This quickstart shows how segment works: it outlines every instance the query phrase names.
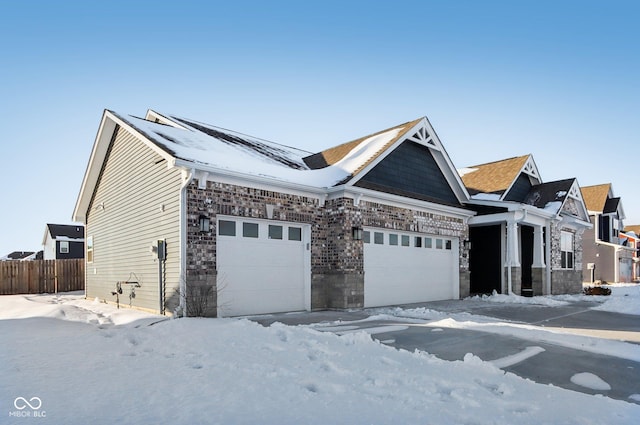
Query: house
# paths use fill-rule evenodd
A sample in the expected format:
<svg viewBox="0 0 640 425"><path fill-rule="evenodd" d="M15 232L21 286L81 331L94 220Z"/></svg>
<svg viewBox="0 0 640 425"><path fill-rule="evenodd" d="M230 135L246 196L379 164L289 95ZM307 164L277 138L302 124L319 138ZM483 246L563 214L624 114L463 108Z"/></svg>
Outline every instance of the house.
<svg viewBox="0 0 640 425"><path fill-rule="evenodd" d="M47 260L60 259L75 259L84 258L84 226L80 225L72 225L46 224L42 242L43 248L43 259Z"/></svg>
<svg viewBox="0 0 640 425"><path fill-rule="evenodd" d="M633 260L635 249L625 244L626 238L621 238L620 234L624 228L623 221L625 217L620 196L615 198L611 182L592 186L582 187L582 192L593 228L585 233L584 246L584 261L583 266L585 281L590 282L600 281L609 282L631 282L632 278Z"/></svg>
<svg viewBox="0 0 640 425"><path fill-rule="evenodd" d="M587 211L576 179L572 179L543 183L532 154L468 167L458 171L470 195L469 207L478 213L469 220L470 247L470 293L512 293L520 295L536 295L580 292L582 288L582 236L584 231L590 227Z"/></svg>
<svg viewBox="0 0 640 425"><path fill-rule="evenodd" d="M631 278L633 282L640 282L640 257L639 253L640 249L640 238L636 232L636 231L640 231L640 226L632 225L634 226L624 226L624 232L620 232L620 237L624 238L622 244L633 249L632 260L632 274Z"/></svg>
<svg viewBox="0 0 640 425"><path fill-rule="evenodd" d="M187 315L232 316L301 310L344 309L459 298L469 287L468 257L463 243L468 237L468 221L475 213L463 207L469 195L429 121L423 117L314 154L191 120L150 110L143 119L106 110L103 114L72 218L86 225L86 295L157 312L175 312Z"/></svg>

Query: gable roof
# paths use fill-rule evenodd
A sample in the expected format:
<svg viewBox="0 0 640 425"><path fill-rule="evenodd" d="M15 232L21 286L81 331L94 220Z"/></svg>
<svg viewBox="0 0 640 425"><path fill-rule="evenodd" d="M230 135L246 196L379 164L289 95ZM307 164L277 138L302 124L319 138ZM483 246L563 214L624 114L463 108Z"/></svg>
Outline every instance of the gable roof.
<svg viewBox="0 0 640 425"><path fill-rule="evenodd" d="M612 186L609 182L605 184L596 185L590 186L585 186L581 188L584 201L586 206L589 211L600 212L604 211L607 200L612 192Z"/></svg>
<svg viewBox="0 0 640 425"><path fill-rule="evenodd" d="M105 110L72 218L81 222L98 179L101 165L106 158L108 147L118 127L122 127L136 136L151 149L166 160L169 167L177 166L186 169L246 176L266 182L278 182L321 193L332 187L354 184L360 176L382 159L402 141L409 140L422 144L438 152L439 165L447 174L447 180L461 201L469 197L449 158L426 118L422 118L392 127L315 154L309 152L207 124L171 115L164 115L149 110L145 119Z"/></svg>
<svg viewBox="0 0 640 425"><path fill-rule="evenodd" d="M601 212L604 210L605 204L609 196L611 189L611 183L606 183L608 184L603 184L590 186L586 186L581 188L585 202L587 206L588 210Z"/></svg>
<svg viewBox="0 0 640 425"><path fill-rule="evenodd" d="M531 155L529 154L523 156L515 157L483 164L475 165L458 170L464 184L472 197L479 194L489 194L498 195L500 201L523 172L533 177L540 183L539 173Z"/></svg>
<svg viewBox="0 0 640 425"><path fill-rule="evenodd" d="M558 213L576 179L567 179L558 181L539 184L532 187L524 202L542 209L546 209Z"/></svg>
<svg viewBox="0 0 640 425"><path fill-rule="evenodd" d="M564 206L570 198L578 202L571 209L570 214L584 221L588 221L588 213L583 201L579 185L576 178L571 178L562 180L534 185L525 199L525 203L557 214L567 213Z"/></svg>
<svg viewBox="0 0 640 425"><path fill-rule="evenodd" d="M45 230L42 241L42 245L46 245L48 236L55 240L78 241L84 241L84 226L79 224L75 225L65 225L46 223Z"/></svg>
<svg viewBox="0 0 640 425"><path fill-rule="evenodd" d="M84 239L84 225L70 225L50 224L50 223L46 225L46 230L48 231L52 238L65 237L71 239Z"/></svg>
<svg viewBox="0 0 640 425"><path fill-rule="evenodd" d="M384 130L380 131L364 137L342 144L308 156L303 159L310 169L318 169L333 165L342 160L365 140L369 138L378 136L392 130L399 130L396 136L386 141L386 143L366 161L360 165L360 169L372 161L383 151L405 134L408 129L413 127L419 123L422 119L419 119ZM354 170L355 175L358 170Z"/></svg>

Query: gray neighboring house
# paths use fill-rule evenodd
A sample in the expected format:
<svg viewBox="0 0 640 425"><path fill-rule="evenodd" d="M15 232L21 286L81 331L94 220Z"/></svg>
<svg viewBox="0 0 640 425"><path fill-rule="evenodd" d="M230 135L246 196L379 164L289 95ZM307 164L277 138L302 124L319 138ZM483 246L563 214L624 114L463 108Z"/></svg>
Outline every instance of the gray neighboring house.
<svg viewBox="0 0 640 425"><path fill-rule="evenodd" d="M86 295L156 312L190 315L232 316L301 310L344 309L458 298L469 289L468 255L463 246L468 237L468 221L475 213L464 208L469 196L438 137L425 117L314 154L191 120L149 110L143 119L106 110L103 115L72 218L86 225Z"/></svg>
<svg viewBox="0 0 640 425"><path fill-rule="evenodd" d="M68 259L79 259L84 258L84 225L79 225L46 224L42 242L43 248L43 260Z"/></svg>
<svg viewBox="0 0 640 425"><path fill-rule="evenodd" d="M623 232L625 215L620 197L615 197L611 183L582 187L582 191L593 228L585 233L584 248L584 261L583 266L585 282L603 281L612 283L617 282L633 282L633 263L636 249L626 243L627 239L619 236Z"/></svg>

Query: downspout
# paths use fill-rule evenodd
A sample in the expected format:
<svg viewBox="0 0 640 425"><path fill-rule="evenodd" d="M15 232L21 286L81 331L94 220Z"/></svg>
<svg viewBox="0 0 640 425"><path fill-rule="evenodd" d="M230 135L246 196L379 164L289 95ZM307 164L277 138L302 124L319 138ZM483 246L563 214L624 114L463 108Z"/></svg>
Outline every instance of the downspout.
<svg viewBox="0 0 640 425"><path fill-rule="evenodd" d="M545 286L545 295L551 295L551 270L552 266L551 253L551 224L549 221L545 227L546 231L545 249L546 263L545 273L546 275Z"/></svg>
<svg viewBox="0 0 640 425"><path fill-rule="evenodd" d="M183 316L185 316L187 311L186 306L186 283L187 261L186 257L187 235L187 208L186 189L193 180L195 173L195 169L185 170L182 170L182 177L183 181L180 187L180 207L179 211L180 231L180 272L179 291L180 289L179 305Z"/></svg>

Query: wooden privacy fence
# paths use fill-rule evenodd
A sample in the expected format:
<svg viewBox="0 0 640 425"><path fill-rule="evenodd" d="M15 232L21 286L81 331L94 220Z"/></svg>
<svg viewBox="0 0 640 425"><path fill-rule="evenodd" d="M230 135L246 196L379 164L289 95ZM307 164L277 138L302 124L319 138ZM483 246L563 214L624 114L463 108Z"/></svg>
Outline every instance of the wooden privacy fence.
<svg viewBox="0 0 640 425"><path fill-rule="evenodd" d="M7 295L63 292L83 290L85 285L84 264L84 259L67 259L65 260L45 260L23 261L0 261L0 295Z"/></svg>

